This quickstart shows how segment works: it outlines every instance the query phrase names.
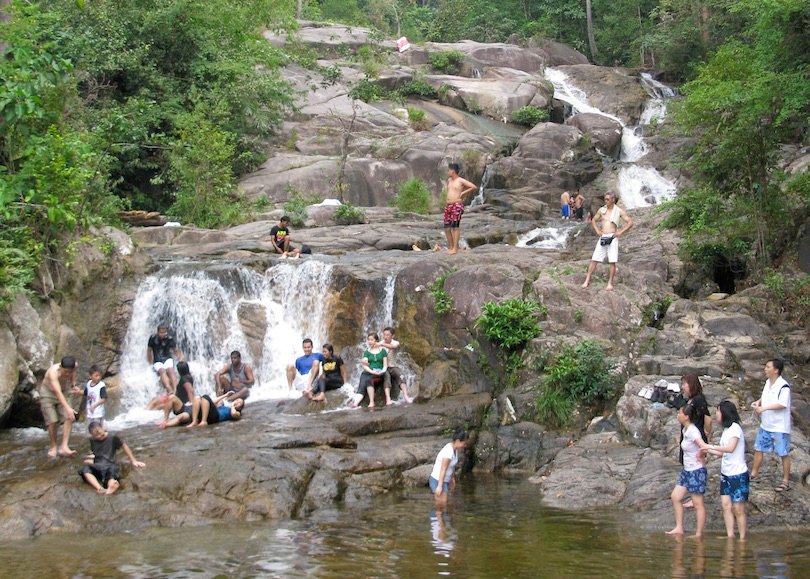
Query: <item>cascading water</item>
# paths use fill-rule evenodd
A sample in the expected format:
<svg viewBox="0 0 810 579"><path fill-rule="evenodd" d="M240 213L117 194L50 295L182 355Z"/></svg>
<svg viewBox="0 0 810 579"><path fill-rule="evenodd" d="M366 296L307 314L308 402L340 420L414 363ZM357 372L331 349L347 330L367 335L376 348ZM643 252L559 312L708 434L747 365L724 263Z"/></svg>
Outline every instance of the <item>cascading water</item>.
<svg viewBox="0 0 810 579"><path fill-rule="evenodd" d="M483 205L485 201L485 191L491 179L493 171L493 165L487 165L484 171L478 191L477 195L470 201L470 206Z"/></svg>
<svg viewBox="0 0 810 579"><path fill-rule="evenodd" d="M622 137L620 161L622 165L619 171L618 183L619 195L622 205L627 209L652 205L670 199L675 195L676 187L659 173L654 167L635 165L649 151L643 139L643 126L662 120L666 110L665 99L675 96L675 91L656 81L650 75L642 75L642 83L651 98L642 117L640 126L630 128L618 118L602 111L590 105L584 92L571 84L564 72L552 68L547 68L544 75L555 87L554 97L570 106L572 114L583 112L595 113L617 121L622 125Z"/></svg>
<svg viewBox="0 0 810 579"><path fill-rule="evenodd" d="M316 260L307 260L299 263L280 263L267 270L265 275L243 267L216 266L193 270L185 266L170 266L142 281L133 305L133 314L125 339L121 365L122 403L125 414L115 419L116 424L144 421L154 415L143 410L150 398L163 391L146 358L147 341L159 324L170 326L195 379L195 392L202 394L214 391L213 374L227 362L230 350L240 350L244 361L254 366L257 381L252 389L251 400L287 396L285 367L301 353L301 342L304 337L312 338L316 345L323 343L332 265ZM239 312L246 312L255 317L265 316L266 324L260 360L252 360L249 337L244 333L245 321Z"/></svg>
<svg viewBox="0 0 810 579"><path fill-rule="evenodd" d="M570 226L550 227L552 226L536 228L520 236L515 245L517 247L529 247L547 249L560 249L566 247L571 236L576 229Z"/></svg>

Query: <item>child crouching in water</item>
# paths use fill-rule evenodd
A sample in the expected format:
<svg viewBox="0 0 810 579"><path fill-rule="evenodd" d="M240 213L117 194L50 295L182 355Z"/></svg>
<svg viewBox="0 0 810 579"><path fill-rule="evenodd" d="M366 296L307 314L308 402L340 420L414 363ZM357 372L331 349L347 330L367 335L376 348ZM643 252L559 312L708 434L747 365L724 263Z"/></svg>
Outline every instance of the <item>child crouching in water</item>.
<svg viewBox="0 0 810 579"><path fill-rule="evenodd" d="M88 429L90 436L89 440L92 454L92 458L87 458L84 465L79 472L80 476L100 494L113 494L120 486L120 470L115 461L115 454L118 449L122 449L134 467L138 468L145 467L144 463L136 460L129 447L116 435L110 435L100 423L94 421L89 424Z"/></svg>

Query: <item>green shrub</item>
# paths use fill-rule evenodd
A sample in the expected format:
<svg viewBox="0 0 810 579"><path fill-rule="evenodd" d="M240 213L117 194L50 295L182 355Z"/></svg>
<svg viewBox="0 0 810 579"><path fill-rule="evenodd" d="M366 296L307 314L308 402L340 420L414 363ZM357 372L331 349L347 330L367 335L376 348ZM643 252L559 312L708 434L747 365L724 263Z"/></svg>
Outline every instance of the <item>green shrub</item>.
<svg viewBox="0 0 810 579"><path fill-rule="evenodd" d="M512 350L522 346L542 333L536 316L547 313L545 306L537 302L518 299L510 299L499 303L495 302L488 302L484 304L481 315L475 323L476 327L481 329L492 343L508 350Z"/></svg>
<svg viewBox="0 0 810 579"><path fill-rule="evenodd" d="M455 75L460 72L462 63L464 58L464 53L457 50L446 51L431 53L429 56L429 62L433 70L444 74Z"/></svg>
<svg viewBox="0 0 810 579"><path fill-rule="evenodd" d="M777 311L785 318L802 323L810 318L810 275L802 275L792 278L773 270L768 270L765 275L763 283L770 298L769 303L769 309Z"/></svg>
<svg viewBox="0 0 810 579"><path fill-rule="evenodd" d="M536 402L537 415L543 422L559 426L571 421L573 409L579 404L590 405L611 399L616 393L617 379L612 373L614 364L606 358L603 347L597 342L586 340L574 347L567 346L559 353L554 361L549 367L544 386Z"/></svg>
<svg viewBox="0 0 810 579"><path fill-rule="evenodd" d="M359 83L349 91L348 96L353 99L361 100L368 103L383 99L386 95L385 88L367 76L357 82Z"/></svg>
<svg viewBox="0 0 810 579"><path fill-rule="evenodd" d="M425 80L417 77L407 82L397 91L404 96L416 96L424 98L435 98L437 95L437 91Z"/></svg>
<svg viewBox="0 0 810 579"><path fill-rule="evenodd" d="M338 206L333 216L335 222L341 225L361 224L365 222L365 214L363 210L349 203L345 203Z"/></svg>
<svg viewBox="0 0 810 579"><path fill-rule="evenodd" d="M305 198L299 191L288 185L285 189L290 196L289 199L283 204L283 208L286 215L290 217L291 225L298 227L302 227L307 219L306 206L319 203L321 200L316 197Z"/></svg>
<svg viewBox="0 0 810 579"><path fill-rule="evenodd" d="M430 125L426 118L426 114L424 110L412 107L407 107L408 116L410 125L414 130L421 131L429 129Z"/></svg>
<svg viewBox="0 0 810 579"><path fill-rule="evenodd" d="M399 188L398 193L394 198L393 203L398 210L404 212L410 212L425 215L429 213L431 202L431 193L426 183L420 179L414 178L402 183Z"/></svg>
<svg viewBox="0 0 810 579"><path fill-rule="evenodd" d="M541 122L544 122L548 120L549 116L548 110L529 105L530 106L525 106L513 112L511 116L512 122L518 124L532 127Z"/></svg>
<svg viewBox="0 0 810 579"><path fill-rule="evenodd" d="M642 318L642 323L647 326L660 329L663 325L663 321L667 311L672 302L672 298L669 295L654 301L643 309Z"/></svg>
<svg viewBox="0 0 810 579"><path fill-rule="evenodd" d="M440 275L428 288L434 300L434 311L439 315L444 315L452 311L454 304L453 298L448 294L444 288L445 281L452 271Z"/></svg>

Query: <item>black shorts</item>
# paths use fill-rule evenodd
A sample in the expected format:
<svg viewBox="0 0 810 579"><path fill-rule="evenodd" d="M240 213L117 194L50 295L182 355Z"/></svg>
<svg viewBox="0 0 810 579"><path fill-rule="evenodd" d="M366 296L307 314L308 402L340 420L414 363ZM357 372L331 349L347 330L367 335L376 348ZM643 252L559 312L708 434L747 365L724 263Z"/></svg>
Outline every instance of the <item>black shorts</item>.
<svg viewBox="0 0 810 579"><path fill-rule="evenodd" d="M203 398L208 400L210 404L206 419L208 424L215 424L219 422L219 415L218 408L210 397L209 395L204 395ZM200 408L200 421L202 418L202 408Z"/></svg>
<svg viewBox="0 0 810 579"><path fill-rule="evenodd" d="M120 481L121 477L120 470L116 464L104 466L94 464L89 465L85 465L79 470L79 474L83 479L85 474L92 474L105 489L110 480L116 480Z"/></svg>

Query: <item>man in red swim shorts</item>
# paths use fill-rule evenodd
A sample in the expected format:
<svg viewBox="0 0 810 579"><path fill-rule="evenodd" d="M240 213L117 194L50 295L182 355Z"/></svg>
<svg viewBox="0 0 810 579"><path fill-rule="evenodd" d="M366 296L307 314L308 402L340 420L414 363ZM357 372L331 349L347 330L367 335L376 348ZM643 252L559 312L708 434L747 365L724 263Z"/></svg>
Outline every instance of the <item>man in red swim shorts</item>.
<svg viewBox="0 0 810 579"><path fill-rule="evenodd" d="M458 173L460 168L457 163L449 163L448 168L447 191L447 199L444 214L444 227L448 245L448 254L457 254L460 236L460 222L464 209L464 196L469 193L478 189L476 185L460 177Z"/></svg>

